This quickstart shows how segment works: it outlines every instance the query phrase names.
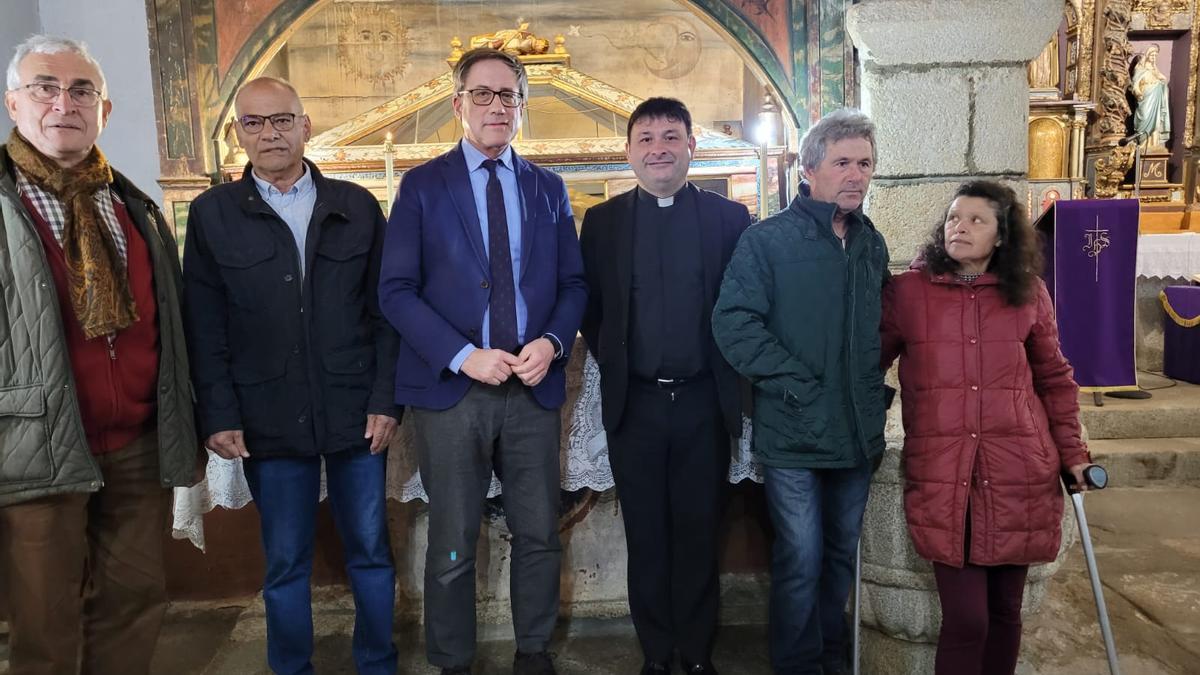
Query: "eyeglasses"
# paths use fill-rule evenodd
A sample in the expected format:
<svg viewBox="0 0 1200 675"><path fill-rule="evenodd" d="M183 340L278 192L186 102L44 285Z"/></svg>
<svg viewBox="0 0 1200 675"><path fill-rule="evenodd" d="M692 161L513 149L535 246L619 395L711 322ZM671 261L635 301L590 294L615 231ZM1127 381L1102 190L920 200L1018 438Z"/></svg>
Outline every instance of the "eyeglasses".
<svg viewBox="0 0 1200 675"><path fill-rule="evenodd" d="M267 116L246 114L238 118L238 122L246 133L254 135L261 133L268 122L275 131L284 132L289 131L294 127L297 115L293 113L278 113Z"/></svg>
<svg viewBox="0 0 1200 675"><path fill-rule="evenodd" d="M101 92L95 89L79 86L74 86L65 88L49 82L37 82L20 86L19 88L28 90L31 99L40 103L56 103L63 91L68 92L69 97L74 104L83 107L90 107L96 105L101 99Z"/></svg>
<svg viewBox="0 0 1200 675"><path fill-rule="evenodd" d="M493 102L494 98L498 95L503 106L509 108L515 108L520 106L522 101L523 96L519 92L509 91L496 91L486 88L479 88L470 90L457 92L457 95L469 94L473 104L481 106L489 105Z"/></svg>

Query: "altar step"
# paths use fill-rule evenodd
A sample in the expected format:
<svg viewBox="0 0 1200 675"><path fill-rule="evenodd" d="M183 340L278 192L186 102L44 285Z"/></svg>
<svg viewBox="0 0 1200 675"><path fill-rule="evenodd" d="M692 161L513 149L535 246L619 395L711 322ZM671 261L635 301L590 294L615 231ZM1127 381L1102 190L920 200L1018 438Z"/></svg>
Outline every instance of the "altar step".
<svg viewBox="0 0 1200 675"><path fill-rule="evenodd" d="M1200 486L1200 437L1184 437L1179 438L1150 438L1104 439L1089 441L1089 448L1094 461L1105 466L1109 473L1112 486L1131 487L1164 486Z"/></svg>
<svg viewBox="0 0 1200 675"><path fill-rule="evenodd" d="M1200 386L1182 382L1174 382L1158 375L1138 373L1141 386L1151 391L1152 397L1148 399L1121 399L1103 396L1103 406L1095 406L1091 393L1080 395L1081 414L1088 438L1088 444L1094 460L1105 465L1114 486L1200 486Z"/></svg>
<svg viewBox="0 0 1200 675"><path fill-rule="evenodd" d="M1200 438L1200 386L1180 381L1170 387L1171 381L1156 375L1140 373L1140 384L1151 391L1152 397L1148 399L1121 399L1103 396L1103 406L1094 406L1092 393L1081 394L1079 398L1083 423L1091 440L1114 439Z"/></svg>

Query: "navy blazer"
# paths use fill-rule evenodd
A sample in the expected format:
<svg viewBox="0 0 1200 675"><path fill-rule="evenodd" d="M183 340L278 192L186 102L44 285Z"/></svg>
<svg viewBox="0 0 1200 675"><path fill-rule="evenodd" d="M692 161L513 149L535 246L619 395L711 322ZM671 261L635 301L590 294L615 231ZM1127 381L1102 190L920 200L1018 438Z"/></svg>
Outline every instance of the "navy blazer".
<svg viewBox="0 0 1200 675"><path fill-rule="evenodd" d="M380 309L401 337L395 377L395 402L440 411L456 405L473 382L466 374L449 371L450 360L468 343L481 347L483 317L490 299L490 270L465 159L460 144L450 151L405 173L388 221L379 286ZM561 340L563 353L532 392L539 404L550 410L565 402L564 368L581 322L587 296L578 239L564 180L512 153L523 213L521 224L522 259L519 287L527 306L526 342L550 332Z"/></svg>

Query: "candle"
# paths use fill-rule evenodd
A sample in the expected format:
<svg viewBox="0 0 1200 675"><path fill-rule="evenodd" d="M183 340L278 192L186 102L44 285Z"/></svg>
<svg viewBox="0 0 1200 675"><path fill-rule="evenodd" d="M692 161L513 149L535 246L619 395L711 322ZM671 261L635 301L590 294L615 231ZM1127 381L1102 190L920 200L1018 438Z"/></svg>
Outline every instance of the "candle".
<svg viewBox="0 0 1200 675"><path fill-rule="evenodd" d="M386 201L389 214L390 214L395 192L394 183L394 163L393 150L394 150L392 133L390 131L386 133L384 145L385 161L386 189Z"/></svg>

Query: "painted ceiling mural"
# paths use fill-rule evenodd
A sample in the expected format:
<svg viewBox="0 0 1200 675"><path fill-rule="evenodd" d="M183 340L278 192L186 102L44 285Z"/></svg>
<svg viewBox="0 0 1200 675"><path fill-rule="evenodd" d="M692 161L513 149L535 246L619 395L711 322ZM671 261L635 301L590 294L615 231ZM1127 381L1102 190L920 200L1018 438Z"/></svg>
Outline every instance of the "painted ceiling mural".
<svg viewBox="0 0 1200 675"><path fill-rule="evenodd" d="M850 0L601 0L589 3L562 0L147 0L160 113L164 177L211 174L214 168L214 139L220 138L234 91L243 80L260 73L285 75L299 87L319 126L331 126L445 72L450 41L529 23L531 32L549 39L561 34L577 68L643 96L674 93L685 100L704 124L743 118L742 102L763 77L778 94L782 111L801 129L822 112L843 104L853 73L841 21Z"/></svg>

